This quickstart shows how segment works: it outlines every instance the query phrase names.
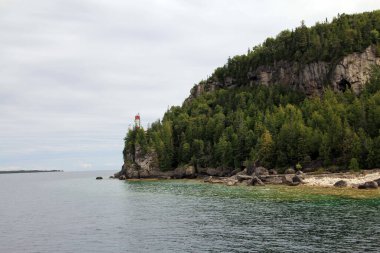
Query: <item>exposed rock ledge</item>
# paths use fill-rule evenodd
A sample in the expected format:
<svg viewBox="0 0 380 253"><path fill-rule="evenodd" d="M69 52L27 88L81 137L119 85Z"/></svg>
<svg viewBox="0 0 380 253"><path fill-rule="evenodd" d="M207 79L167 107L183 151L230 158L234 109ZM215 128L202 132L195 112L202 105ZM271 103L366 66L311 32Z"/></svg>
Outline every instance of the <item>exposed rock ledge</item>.
<svg viewBox="0 0 380 253"><path fill-rule="evenodd" d="M309 95L321 95L324 87L328 86L337 91L351 88L355 93L359 93L363 88L370 76L371 68L374 65L380 65L380 58L376 54L376 50L374 46L370 46L363 52L350 54L344 57L339 62L326 62L320 61L302 65L296 62L279 61L270 66L261 66L247 73L247 82L250 86L259 84L264 85L283 84L294 88L299 89ZM204 93L211 92L220 87L227 88L231 88L239 86L232 77L227 77L222 80L210 80L194 86L190 92L191 94L187 101L197 97Z"/></svg>

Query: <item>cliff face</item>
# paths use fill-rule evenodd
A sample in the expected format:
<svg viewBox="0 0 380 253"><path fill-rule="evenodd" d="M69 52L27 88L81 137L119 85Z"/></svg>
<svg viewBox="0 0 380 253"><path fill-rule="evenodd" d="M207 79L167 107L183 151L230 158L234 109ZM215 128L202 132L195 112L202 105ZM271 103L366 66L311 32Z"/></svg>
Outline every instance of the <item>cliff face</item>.
<svg viewBox="0 0 380 253"><path fill-rule="evenodd" d="M115 177L125 176L125 178L143 178L156 177L161 175L161 172L158 167L157 159L157 155L154 151L144 154L138 145L136 145L134 154L127 154L124 158L124 163L121 172L115 174Z"/></svg>
<svg viewBox="0 0 380 253"><path fill-rule="evenodd" d="M255 70L247 73L247 84L251 86L260 84L265 85L281 84L291 86L304 92L308 95L321 95L324 87L328 86L337 91L343 91L348 88L352 88L355 93L359 93L363 88L369 78L372 65L380 65L380 57L377 57L375 46L370 46L363 52L350 54L344 57L338 63L320 61L307 64L302 66L297 62L280 61L275 63L271 66L260 66ZM239 85L230 77L226 77L222 82L218 81L210 81L201 83L193 87L190 92L190 100L197 97L205 92L211 92L218 88L233 88Z"/></svg>
<svg viewBox="0 0 380 253"><path fill-rule="evenodd" d="M179 167L174 170L170 171L162 171L159 169L156 152L153 150L145 154L144 155L142 151L139 146L136 146L135 153L133 154L127 154L124 158L124 163L120 172L114 174L114 177L124 180L125 179L155 178L192 178L196 177L197 173L194 167L189 165L187 166Z"/></svg>

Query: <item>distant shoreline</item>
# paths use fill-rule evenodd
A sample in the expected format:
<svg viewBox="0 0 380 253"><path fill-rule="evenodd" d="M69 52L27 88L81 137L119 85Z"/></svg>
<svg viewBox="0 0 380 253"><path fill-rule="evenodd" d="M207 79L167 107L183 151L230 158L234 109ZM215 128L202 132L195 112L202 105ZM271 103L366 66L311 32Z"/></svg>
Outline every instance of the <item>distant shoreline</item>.
<svg viewBox="0 0 380 253"><path fill-rule="evenodd" d="M6 174L23 173L35 173L52 172L63 172L63 170L15 170L13 171L0 171L0 174Z"/></svg>

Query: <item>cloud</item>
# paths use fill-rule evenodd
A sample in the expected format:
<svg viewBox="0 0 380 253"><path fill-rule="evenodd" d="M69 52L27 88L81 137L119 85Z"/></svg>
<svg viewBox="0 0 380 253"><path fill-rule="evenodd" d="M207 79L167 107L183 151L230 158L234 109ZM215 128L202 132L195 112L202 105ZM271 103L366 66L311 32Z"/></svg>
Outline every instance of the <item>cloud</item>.
<svg viewBox="0 0 380 253"><path fill-rule="evenodd" d="M351 13L380 8L380 2L367 0L335 1L286 1L274 0L262 1L240 0L232 2L225 0L144 0L138 1L72 0L3 1L0 10L0 94L0 166L16 166L29 168L39 166L76 170L81 168L81 161L91 161L92 169L111 168L110 164L122 164L121 154L125 133L135 114L140 112L144 126L163 116L168 106L181 104L195 83L211 74L216 67L223 65L229 56L245 53L248 48L260 43L268 36L274 36L284 29L297 27L302 19L309 25L344 12Z"/></svg>

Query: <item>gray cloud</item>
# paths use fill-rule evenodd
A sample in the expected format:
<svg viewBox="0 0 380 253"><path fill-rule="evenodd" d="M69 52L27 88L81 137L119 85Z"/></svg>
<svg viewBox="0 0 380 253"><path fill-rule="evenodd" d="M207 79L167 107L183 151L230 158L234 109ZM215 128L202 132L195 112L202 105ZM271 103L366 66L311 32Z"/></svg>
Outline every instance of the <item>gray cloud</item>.
<svg viewBox="0 0 380 253"><path fill-rule="evenodd" d="M236 1L218 0L207 1L199 0L126 1L122 0L34 0L2 0L0 7L0 169L11 168L33 169L37 168L74 170L79 169L117 169L122 161L123 138L136 112L140 112L144 126L161 117L169 105L180 105L187 96L193 84L207 77L215 68L224 64L228 56L245 53L248 48L262 42L266 37L278 34L281 30L298 26L301 20L305 20L308 26L326 18L330 19L338 13L353 13L380 8L380 2L367 0L337 1L282 1L278 0L258 1L240 0Z"/></svg>

